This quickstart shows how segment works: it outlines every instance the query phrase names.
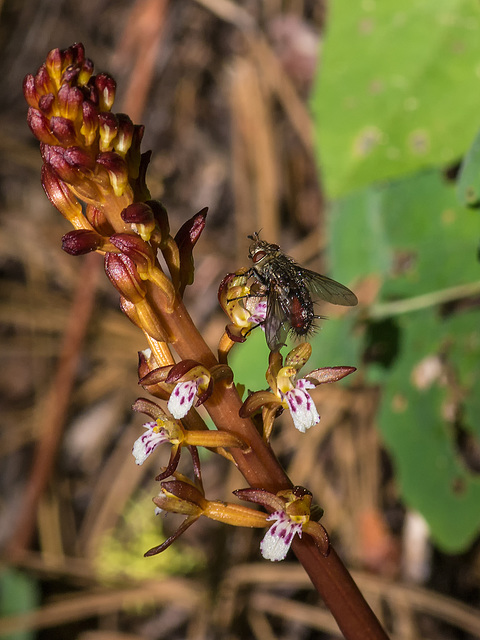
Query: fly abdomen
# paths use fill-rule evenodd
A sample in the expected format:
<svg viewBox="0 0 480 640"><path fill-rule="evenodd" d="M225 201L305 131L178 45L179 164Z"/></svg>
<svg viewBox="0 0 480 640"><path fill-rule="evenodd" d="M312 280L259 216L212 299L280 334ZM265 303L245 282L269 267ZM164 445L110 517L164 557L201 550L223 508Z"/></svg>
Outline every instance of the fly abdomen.
<svg viewBox="0 0 480 640"><path fill-rule="evenodd" d="M313 308L313 304L309 296L302 295L298 290L294 292L290 291L289 300L289 323L293 331L297 335L304 335L308 333L315 317Z"/></svg>

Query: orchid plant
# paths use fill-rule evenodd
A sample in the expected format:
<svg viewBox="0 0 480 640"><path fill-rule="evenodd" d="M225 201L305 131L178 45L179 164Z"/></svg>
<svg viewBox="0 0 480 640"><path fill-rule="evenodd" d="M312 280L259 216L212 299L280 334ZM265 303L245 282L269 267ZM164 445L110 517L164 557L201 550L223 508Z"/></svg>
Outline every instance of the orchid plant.
<svg viewBox="0 0 480 640"><path fill-rule="evenodd" d="M266 376L269 390L255 391L242 402L227 358L233 346L246 340L253 329L262 325L266 311L265 297L249 288L246 268L226 276L219 287L219 301L231 321L220 338L217 356L211 351L191 319L182 299L185 288L194 281L193 249L205 227L207 210L201 209L172 234L167 212L161 203L151 198L145 179L151 152L140 152L144 127L134 124L127 115L112 113L116 87L114 79L104 72L95 76L93 62L87 58L81 43L64 50L52 49L36 74L25 77L24 94L29 106L27 123L39 142L43 161L42 184L49 200L74 227L62 239L63 249L74 256L96 251L103 255L106 274L119 293L121 310L143 333L148 346L139 356L139 380L144 390L164 404L140 397L132 408L150 417L133 446L134 461L140 465L162 445L170 445L170 460L155 479L160 482L158 495L152 499L159 510L184 514L186 518L174 535L146 553L147 557L161 552L201 516L236 526L266 529L260 548L263 557L272 561L283 560L291 546L348 638L386 638L384 632L332 548L324 527L318 522L322 512L307 489L292 484L275 457L269 442L277 418L284 411L289 412L295 426L302 434L321 420L309 391L319 384L337 381L355 370L351 367L329 367L314 370L300 378L298 373L312 354L309 342L300 343L283 358L279 350L271 351ZM227 458L239 468L250 488L236 490L236 497L260 505L261 509L205 498L198 447L205 447ZM176 471L181 454L186 447L192 459L192 478L187 478ZM197 410L203 404L217 428L209 430ZM263 437L256 427L261 421ZM161 267L160 254L167 269ZM172 350L180 357L176 363Z"/></svg>

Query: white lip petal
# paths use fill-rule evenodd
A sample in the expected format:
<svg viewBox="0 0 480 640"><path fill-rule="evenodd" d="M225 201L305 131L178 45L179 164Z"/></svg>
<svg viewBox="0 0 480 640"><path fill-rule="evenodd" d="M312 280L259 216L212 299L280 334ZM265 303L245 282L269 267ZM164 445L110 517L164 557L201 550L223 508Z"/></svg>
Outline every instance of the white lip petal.
<svg viewBox="0 0 480 640"><path fill-rule="evenodd" d="M177 384L171 395L167 405L170 412L175 419L180 419L186 415L192 406L194 401L197 388L197 382L193 381L188 381Z"/></svg>
<svg viewBox="0 0 480 640"><path fill-rule="evenodd" d="M316 424L321 420L311 396L304 389L313 387L307 380L299 379L295 388L285 393L285 398L288 404L293 421L296 428L303 433L308 429Z"/></svg>
<svg viewBox="0 0 480 640"><path fill-rule="evenodd" d="M272 513L267 520L276 520L266 533L260 545L262 556L271 561L280 561L285 558L290 547L295 534L302 535L302 525L294 522L282 511Z"/></svg>
<svg viewBox="0 0 480 640"><path fill-rule="evenodd" d="M148 457L158 445L169 441L168 437L164 429L158 426L157 422L151 422L143 424L146 430L135 442L132 449L132 453L135 458L136 465L142 465Z"/></svg>

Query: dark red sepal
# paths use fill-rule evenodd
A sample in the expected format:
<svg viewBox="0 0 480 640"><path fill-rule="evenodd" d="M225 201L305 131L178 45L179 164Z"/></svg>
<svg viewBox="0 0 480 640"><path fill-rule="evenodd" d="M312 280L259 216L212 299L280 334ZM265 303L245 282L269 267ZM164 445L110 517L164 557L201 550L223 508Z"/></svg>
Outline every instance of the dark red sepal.
<svg viewBox="0 0 480 640"><path fill-rule="evenodd" d="M179 292L182 296L186 286L192 284L194 280L194 270L193 249L201 234L205 226L208 209L206 206L182 225L175 237L175 241L178 247L180 256L180 275Z"/></svg>
<svg viewBox="0 0 480 640"><path fill-rule="evenodd" d="M82 255L94 251L103 246L104 240L96 231L84 229L78 229L69 232L62 237L62 249L67 253L71 255Z"/></svg>

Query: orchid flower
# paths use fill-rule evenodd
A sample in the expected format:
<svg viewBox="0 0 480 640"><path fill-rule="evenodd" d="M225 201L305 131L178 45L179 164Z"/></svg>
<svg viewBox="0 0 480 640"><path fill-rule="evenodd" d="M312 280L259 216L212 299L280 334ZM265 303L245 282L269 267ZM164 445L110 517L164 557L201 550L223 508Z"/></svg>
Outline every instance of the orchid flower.
<svg viewBox="0 0 480 640"><path fill-rule="evenodd" d="M274 419L282 410L287 409L290 413L295 427L303 433L321 420L313 401L308 391L319 384L337 381L355 371L355 367L329 367L313 370L303 378L297 378L298 372L309 359L312 349L309 343L301 343L289 352L284 361L279 351L271 351L269 359L269 365L266 376L271 390L255 392L246 399L240 411L241 417L249 417L262 407L265 441L269 440L273 426Z"/></svg>
<svg viewBox="0 0 480 640"><path fill-rule="evenodd" d="M324 512L312 506L312 495L305 487L296 486L291 489L280 491L275 495L261 489L248 489L238 490L234 492L241 499L260 504L273 511L265 520L273 522L261 541L260 546L261 553L264 558L273 561L281 561L285 558L296 535L301 538L303 533L309 534L314 540L323 555L329 555L329 540L325 529L312 517L313 513L318 520Z"/></svg>

